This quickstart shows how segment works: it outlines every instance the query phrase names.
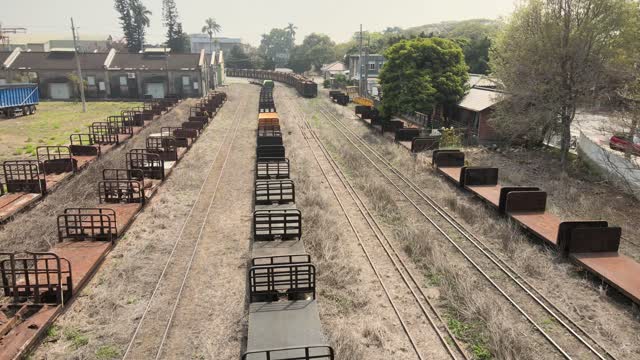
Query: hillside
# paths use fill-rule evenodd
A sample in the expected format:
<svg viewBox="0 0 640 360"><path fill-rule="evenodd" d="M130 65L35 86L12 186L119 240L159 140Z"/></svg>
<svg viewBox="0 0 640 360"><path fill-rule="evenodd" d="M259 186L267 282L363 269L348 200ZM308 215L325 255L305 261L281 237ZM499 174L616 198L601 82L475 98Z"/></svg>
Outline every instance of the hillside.
<svg viewBox="0 0 640 360"><path fill-rule="evenodd" d="M463 37L471 39L481 36L486 36L490 38L496 35L503 24L501 20L481 19L470 19L472 20L456 21L448 21L432 24L428 24L404 29L402 33L409 35L417 35L423 32L426 34L432 33L436 36L451 38L452 37Z"/></svg>

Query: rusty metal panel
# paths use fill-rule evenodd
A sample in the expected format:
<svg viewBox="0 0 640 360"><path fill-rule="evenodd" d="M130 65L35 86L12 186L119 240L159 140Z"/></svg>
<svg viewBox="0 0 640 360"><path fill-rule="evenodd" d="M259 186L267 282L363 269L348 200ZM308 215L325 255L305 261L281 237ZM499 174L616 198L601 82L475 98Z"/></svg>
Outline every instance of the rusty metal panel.
<svg viewBox="0 0 640 360"><path fill-rule="evenodd" d="M461 186L475 186L494 185L498 185L498 168L480 167L463 167L461 173Z"/></svg>
<svg viewBox="0 0 640 360"><path fill-rule="evenodd" d="M87 240L108 241L113 242L118 236L115 211L111 209L101 208L67 208L63 214L57 216L58 237L59 243L67 239L72 240Z"/></svg>
<svg viewBox="0 0 640 360"><path fill-rule="evenodd" d="M395 130L395 140L396 142L405 141L412 141L416 138L420 136L421 132L421 130L420 129L410 128L400 128Z"/></svg>
<svg viewBox="0 0 640 360"><path fill-rule="evenodd" d="M278 264L272 265L252 266L249 271L249 288L250 302L277 301L284 296L288 300L298 300L307 299L310 295L314 300L316 296L315 288L316 276L315 265L308 263L293 263L289 264Z"/></svg>
<svg viewBox="0 0 640 360"><path fill-rule="evenodd" d="M412 140L411 149L412 152L415 153L431 150L435 150L439 148L439 137L417 137Z"/></svg>
<svg viewBox="0 0 640 360"><path fill-rule="evenodd" d="M500 189L499 208L499 212L504 214L505 212L507 195L509 192L516 191L524 192L527 191L540 191L540 188L536 187L503 187Z"/></svg>
<svg viewBox="0 0 640 360"><path fill-rule="evenodd" d="M33 193L46 194L46 182L42 173L42 164L36 160L8 160L3 162L4 182L7 188L7 192L12 193Z"/></svg>
<svg viewBox="0 0 640 360"><path fill-rule="evenodd" d="M434 150L432 156L432 165L439 167L463 167L465 164L465 154L458 150Z"/></svg>
<svg viewBox="0 0 640 360"><path fill-rule="evenodd" d="M253 235L254 241L265 241L293 239L297 239L301 238L302 232L302 216L300 211L296 209L279 209L277 210L255 210L253 216Z"/></svg>
<svg viewBox="0 0 640 360"><path fill-rule="evenodd" d="M579 228L604 228L608 227L608 222L598 220L594 221L590 221L565 221L561 222L558 229L557 240L558 249L562 254L567 255L568 251L568 247L573 234L573 230Z"/></svg>
<svg viewBox="0 0 640 360"><path fill-rule="evenodd" d="M43 164L42 168L45 174L59 174L69 172L74 172L78 169L78 164L77 160L73 158L70 148L66 146L40 146L36 148L36 154L37 160Z"/></svg>
<svg viewBox="0 0 640 360"><path fill-rule="evenodd" d="M543 191L513 191L508 193L506 197L505 208L505 213L526 212L544 212L546 208L547 193Z"/></svg>
<svg viewBox="0 0 640 360"><path fill-rule="evenodd" d="M594 228L580 227L572 230L571 235L565 242L565 249L567 253L586 253L609 252L617 252L619 248L621 236L621 227L598 227Z"/></svg>

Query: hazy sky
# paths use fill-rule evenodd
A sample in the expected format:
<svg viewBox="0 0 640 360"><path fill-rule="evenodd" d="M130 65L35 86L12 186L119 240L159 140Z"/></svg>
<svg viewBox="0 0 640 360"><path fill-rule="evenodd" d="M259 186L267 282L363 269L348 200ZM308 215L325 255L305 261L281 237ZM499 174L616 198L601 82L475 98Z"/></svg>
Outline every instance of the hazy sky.
<svg viewBox="0 0 640 360"><path fill-rule="evenodd" d="M184 30L189 33L199 33L206 17L214 17L223 28L219 36L238 37L253 45L258 45L261 35L274 27L285 27L290 21L298 27L297 37L300 42L305 35L314 32L326 33L338 42L347 40L362 22L365 30L381 30L389 26L408 27L443 21L479 18L496 18L508 15L513 11L515 0L371 0L365 1L331 0L318 1L298 0L247 1L241 0L207 1L193 0L176 0ZM69 17L73 16L81 38L86 39L111 35L121 37L121 32L112 0L1 0L5 3L0 14L0 22L6 27L26 27L32 39L16 36L12 42L41 41L50 38L71 38L70 33ZM162 0L143 0L144 4L153 12L148 37L149 42L161 42L165 39L161 19Z"/></svg>

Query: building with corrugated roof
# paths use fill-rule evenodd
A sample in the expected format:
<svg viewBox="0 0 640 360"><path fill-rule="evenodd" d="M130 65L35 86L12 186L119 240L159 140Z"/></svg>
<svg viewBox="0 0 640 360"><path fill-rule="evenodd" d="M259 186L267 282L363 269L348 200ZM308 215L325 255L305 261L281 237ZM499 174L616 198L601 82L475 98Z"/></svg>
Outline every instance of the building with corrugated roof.
<svg viewBox="0 0 640 360"><path fill-rule="evenodd" d="M108 52L78 54L82 69L86 97L90 99L116 98L121 99L138 99L146 97L161 98L168 94L174 94L184 97L201 97L208 86L214 84L207 81L211 69L203 51L198 54L180 54L170 53L170 49L148 49L143 53L118 53L113 49ZM6 83L28 81L37 83L42 98L64 100L78 97L79 88L74 79L76 72L75 54L73 49L53 49L49 52L23 51L16 49L12 53L0 52L0 82Z"/></svg>

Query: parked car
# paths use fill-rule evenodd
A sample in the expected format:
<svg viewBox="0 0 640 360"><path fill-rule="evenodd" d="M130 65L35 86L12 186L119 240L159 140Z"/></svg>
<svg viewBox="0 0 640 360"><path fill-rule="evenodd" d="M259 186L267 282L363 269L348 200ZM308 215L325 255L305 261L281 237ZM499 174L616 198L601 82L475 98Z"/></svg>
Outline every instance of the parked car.
<svg viewBox="0 0 640 360"><path fill-rule="evenodd" d="M624 152L629 152L635 155L640 156L640 139L638 135L632 136L626 133L616 133L610 138L609 145L611 149Z"/></svg>

